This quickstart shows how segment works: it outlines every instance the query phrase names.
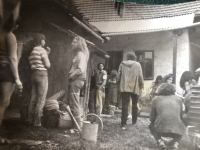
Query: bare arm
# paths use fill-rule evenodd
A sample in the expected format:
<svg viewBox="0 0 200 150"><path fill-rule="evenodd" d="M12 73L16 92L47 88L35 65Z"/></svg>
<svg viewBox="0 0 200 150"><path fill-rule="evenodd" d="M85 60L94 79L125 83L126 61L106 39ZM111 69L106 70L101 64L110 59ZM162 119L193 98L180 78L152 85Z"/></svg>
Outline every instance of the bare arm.
<svg viewBox="0 0 200 150"><path fill-rule="evenodd" d="M16 83L18 89L22 89L22 84L19 78L18 69L18 65L17 50L17 41L15 35L11 32L7 34L5 38L6 43L6 47L8 51L8 58L10 63L10 67L12 72L15 79L15 83Z"/></svg>
<svg viewBox="0 0 200 150"><path fill-rule="evenodd" d="M98 85L98 89L102 89L106 84L106 79L104 79L101 85Z"/></svg>
<svg viewBox="0 0 200 150"><path fill-rule="evenodd" d="M114 80L109 79L108 82L111 83L116 83L116 82L115 78Z"/></svg>
<svg viewBox="0 0 200 150"><path fill-rule="evenodd" d="M48 57L42 57L42 60L44 64L45 68L50 68L50 62Z"/></svg>

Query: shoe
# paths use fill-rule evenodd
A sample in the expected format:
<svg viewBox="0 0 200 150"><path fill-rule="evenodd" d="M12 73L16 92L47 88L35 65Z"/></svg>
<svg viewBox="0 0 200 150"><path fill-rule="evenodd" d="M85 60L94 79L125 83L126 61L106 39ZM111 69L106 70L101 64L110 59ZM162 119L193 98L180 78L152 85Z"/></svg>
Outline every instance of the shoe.
<svg viewBox="0 0 200 150"><path fill-rule="evenodd" d="M130 115L128 115L127 119L130 120L128 119L132 119L132 116Z"/></svg>
<svg viewBox="0 0 200 150"><path fill-rule="evenodd" d="M136 121L132 121L132 125L135 125L136 123Z"/></svg>
<svg viewBox="0 0 200 150"><path fill-rule="evenodd" d="M160 149L161 150L166 150L166 148L167 148L162 139L161 139L159 140L158 141L158 145Z"/></svg>
<svg viewBox="0 0 200 150"><path fill-rule="evenodd" d="M138 110L137 115L140 116L142 110L140 110L142 109Z"/></svg>
<svg viewBox="0 0 200 150"><path fill-rule="evenodd" d="M126 126L125 125L121 125L121 129L124 130L126 130Z"/></svg>

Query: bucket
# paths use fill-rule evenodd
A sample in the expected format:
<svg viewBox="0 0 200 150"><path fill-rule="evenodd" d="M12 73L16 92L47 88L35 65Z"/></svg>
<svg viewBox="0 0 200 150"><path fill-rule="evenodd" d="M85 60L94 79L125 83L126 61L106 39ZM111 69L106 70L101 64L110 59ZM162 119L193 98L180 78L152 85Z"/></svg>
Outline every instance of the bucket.
<svg viewBox="0 0 200 150"><path fill-rule="evenodd" d="M91 124L89 121L83 121L83 125L82 130L81 138L86 140L95 142L97 141L98 129L98 124L94 123Z"/></svg>

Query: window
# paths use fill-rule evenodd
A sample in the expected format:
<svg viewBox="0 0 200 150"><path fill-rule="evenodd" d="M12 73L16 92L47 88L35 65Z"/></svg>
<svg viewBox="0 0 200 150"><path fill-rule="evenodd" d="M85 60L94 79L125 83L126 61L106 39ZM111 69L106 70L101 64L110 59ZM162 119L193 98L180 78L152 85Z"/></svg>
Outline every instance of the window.
<svg viewBox="0 0 200 150"><path fill-rule="evenodd" d="M137 60L141 65L143 73L143 76L145 80L153 80L154 76L154 54L153 50L143 50L141 51L135 51L136 57L137 55Z"/></svg>

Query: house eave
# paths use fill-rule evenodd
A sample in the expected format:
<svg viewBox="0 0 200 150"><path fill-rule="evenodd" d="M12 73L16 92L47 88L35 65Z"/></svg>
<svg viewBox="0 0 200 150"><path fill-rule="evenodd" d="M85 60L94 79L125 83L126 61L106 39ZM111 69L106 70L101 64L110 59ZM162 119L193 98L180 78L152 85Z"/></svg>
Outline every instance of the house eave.
<svg viewBox="0 0 200 150"><path fill-rule="evenodd" d="M125 32L111 33L105 33L101 35L105 37L111 36L122 35L124 35L136 34L147 33L159 32L164 31L169 31L181 29L188 29L188 28L200 26L200 22L196 23L194 23L191 25L186 26L182 27L176 27L164 29L160 29L150 30L139 31Z"/></svg>

